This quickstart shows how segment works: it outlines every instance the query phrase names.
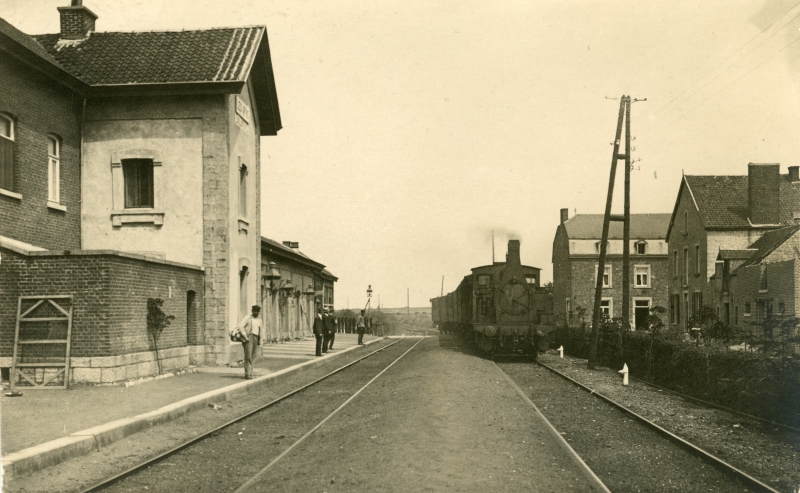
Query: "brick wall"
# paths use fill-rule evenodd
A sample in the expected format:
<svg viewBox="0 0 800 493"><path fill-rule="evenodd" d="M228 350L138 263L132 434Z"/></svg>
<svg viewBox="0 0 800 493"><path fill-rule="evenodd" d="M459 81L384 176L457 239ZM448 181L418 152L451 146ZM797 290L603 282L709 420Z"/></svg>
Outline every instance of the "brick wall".
<svg viewBox="0 0 800 493"><path fill-rule="evenodd" d="M204 292L203 272L199 269L158 261L150 261L140 256L102 252L77 252L67 255L58 252L36 253L27 255L3 248L0 269L0 357L9 364L12 355L18 296L60 295L73 295L73 320L71 356L78 358L114 356L154 350L147 332L147 298L162 298L164 313L176 316L171 325L161 334L158 350L183 347L202 341L204 310L202 301ZM194 313L187 309L187 291L195 291ZM195 318L194 325L186 316Z"/></svg>
<svg viewBox="0 0 800 493"><path fill-rule="evenodd" d="M784 306L783 316L787 318L796 315L796 291L798 271L796 263L793 259L781 261L742 267L736 270L730 284L731 324L743 330L757 335L761 333L761 329L758 324L758 320L756 303L760 300L772 302L772 315L776 317L781 316L780 305ZM766 270L767 280L766 289L762 289L762 280ZM750 306L750 315L745 315L745 306L748 302ZM735 319L734 314L737 307L739 314L738 324Z"/></svg>
<svg viewBox="0 0 800 493"><path fill-rule="evenodd" d="M668 278L669 282L669 295L680 295L680 319L670 325L674 328L684 328L687 319L691 316L692 298L692 293L703 293L703 304L710 304L714 294L712 287L708 284L709 268L707 232L684 183L677 205L673 224L668 238L669 260ZM684 278L684 250L688 254L685 259L689 266L688 283ZM675 274L674 255L677 251L677 275ZM670 309L670 305L668 297L663 307ZM684 293L688 300L688 313L684 297ZM672 321L672 316L668 313L668 320ZM699 244L699 260L697 249ZM717 255L715 250L712 255Z"/></svg>
<svg viewBox="0 0 800 493"><path fill-rule="evenodd" d="M7 57L0 57L0 111L11 115L15 121L15 192L22 194L22 200L0 194L0 235L8 237L48 249L80 249L80 124L83 102L82 97ZM60 203L67 208L63 211L47 207L48 185L48 168L47 137L50 133L56 135L61 142Z"/></svg>

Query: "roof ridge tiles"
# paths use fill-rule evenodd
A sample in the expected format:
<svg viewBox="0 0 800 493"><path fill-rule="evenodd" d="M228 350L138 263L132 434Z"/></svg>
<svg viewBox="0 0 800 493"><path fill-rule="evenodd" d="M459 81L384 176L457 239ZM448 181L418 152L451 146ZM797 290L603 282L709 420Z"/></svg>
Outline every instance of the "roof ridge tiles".
<svg viewBox="0 0 800 493"><path fill-rule="evenodd" d="M126 34L149 33L169 33L192 32L204 32L217 30L246 29L257 29L261 28L266 29L266 25L248 25L244 26L220 26L207 28L189 29L162 29L140 30L133 30L129 31L125 30L105 31L92 31L92 35L101 34ZM60 33L47 33L27 34L32 37L45 36L60 36Z"/></svg>

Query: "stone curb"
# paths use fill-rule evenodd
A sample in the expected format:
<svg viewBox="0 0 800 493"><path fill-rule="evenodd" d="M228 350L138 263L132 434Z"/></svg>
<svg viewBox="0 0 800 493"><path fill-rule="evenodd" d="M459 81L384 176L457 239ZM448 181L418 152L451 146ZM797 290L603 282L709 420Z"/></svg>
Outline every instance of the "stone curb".
<svg viewBox="0 0 800 493"><path fill-rule="evenodd" d="M353 346L348 349L307 361L294 366L247 381L244 381L187 398L152 411L129 418L125 418L76 432L64 437L18 451L2 457L3 480L19 475L35 472L73 458L85 455L147 428L176 419L192 411L222 402L230 400L237 395L275 385L294 373L318 366L339 355L358 348ZM382 337L364 343L368 345L380 341Z"/></svg>

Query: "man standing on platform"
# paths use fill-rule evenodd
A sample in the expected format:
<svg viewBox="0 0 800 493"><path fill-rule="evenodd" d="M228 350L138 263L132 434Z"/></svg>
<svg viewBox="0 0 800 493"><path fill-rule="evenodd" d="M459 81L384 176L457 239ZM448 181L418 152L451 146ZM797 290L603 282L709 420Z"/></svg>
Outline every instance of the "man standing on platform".
<svg viewBox="0 0 800 493"><path fill-rule="evenodd" d="M364 318L365 310L361 310L360 314L357 320L356 325L358 336L358 344L363 346L363 337L366 330L365 320Z"/></svg>
<svg viewBox="0 0 800 493"><path fill-rule="evenodd" d="M332 349L333 342L335 337L335 320L329 308L326 308L324 312L323 319L324 326L325 330L325 337L323 343L323 352L327 352L328 350Z"/></svg>
<svg viewBox="0 0 800 493"><path fill-rule="evenodd" d="M238 327L240 332L244 339L242 340L244 359L245 379L254 379L254 374L252 365L257 356L257 349L259 345L261 332L261 321L259 317L260 310L260 306L255 305L251 307L251 314L244 317L241 321Z"/></svg>
<svg viewBox="0 0 800 493"><path fill-rule="evenodd" d="M322 315L322 309L318 309L316 317L314 319L313 328L313 332L316 339L316 356L320 356L323 354L321 352L323 339L323 335L325 331Z"/></svg>

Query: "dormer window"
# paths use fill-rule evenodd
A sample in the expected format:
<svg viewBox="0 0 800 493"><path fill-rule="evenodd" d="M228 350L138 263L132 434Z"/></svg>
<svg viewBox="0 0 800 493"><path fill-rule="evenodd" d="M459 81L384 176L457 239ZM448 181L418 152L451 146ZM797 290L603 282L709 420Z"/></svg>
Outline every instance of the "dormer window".
<svg viewBox="0 0 800 493"><path fill-rule="evenodd" d="M597 241L595 244L595 248L597 253L600 253L602 241ZM606 252L608 252L610 248L610 246L609 242L606 242Z"/></svg>
<svg viewBox="0 0 800 493"><path fill-rule="evenodd" d="M643 240L642 240L635 242L635 250L636 254L641 255L645 255L647 252L647 242Z"/></svg>

